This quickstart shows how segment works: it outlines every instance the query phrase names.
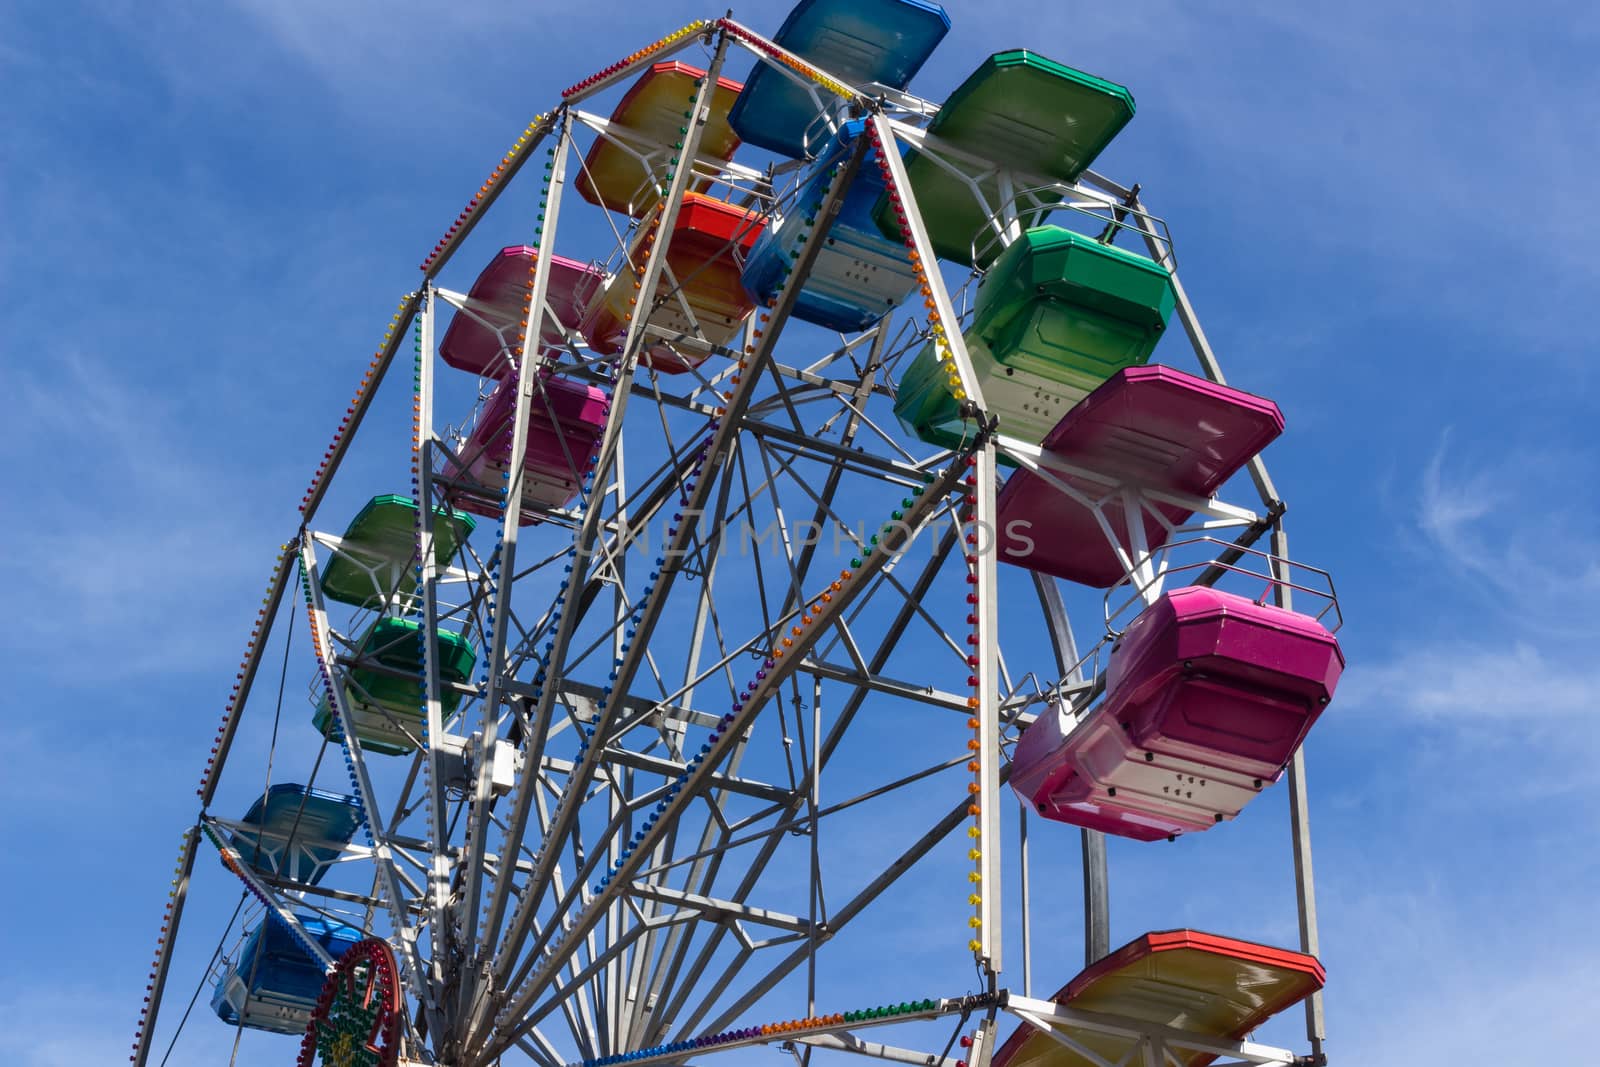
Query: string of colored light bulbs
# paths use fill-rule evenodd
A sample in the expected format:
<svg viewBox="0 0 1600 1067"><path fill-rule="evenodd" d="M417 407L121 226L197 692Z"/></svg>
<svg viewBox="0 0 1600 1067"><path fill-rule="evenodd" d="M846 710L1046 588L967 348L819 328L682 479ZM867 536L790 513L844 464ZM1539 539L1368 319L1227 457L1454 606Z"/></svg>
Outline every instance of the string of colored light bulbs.
<svg viewBox="0 0 1600 1067"><path fill-rule="evenodd" d="M536 256L529 265L519 323L521 338L542 353L542 308L537 314L532 306L539 261ZM504 539L508 527L505 509L509 505L512 464L519 461L513 455L502 473L503 486L498 490L498 502L502 510L496 545L491 558L491 582L498 589ZM560 622L572 578L576 545L569 545L560 558L565 558L562 585L547 622L547 632L553 633ZM536 364L535 375L542 369L542 354L525 360L526 345L519 343L509 347L515 366L512 380L520 395L523 373L530 373L530 364ZM536 216L536 222L544 222L553 174L554 148L548 149ZM547 643L543 651L535 658L534 693L532 699L536 705L542 697L552 643ZM597 454L591 450L581 474L580 498L587 506L591 499ZM487 648L499 620L490 617L486 621L484 639ZM486 687L492 665L486 655L480 685ZM512 790L528 787L537 788L537 776L527 775L528 785L518 781ZM480 918L478 935L481 939L486 933L489 916L486 911ZM603 415L610 415L609 400L602 410ZM507 799L515 806L518 798L513 794ZM553 421L554 409L550 406L549 412Z"/></svg>
<svg viewBox="0 0 1600 1067"><path fill-rule="evenodd" d="M931 999L915 1001L734 1029L710 1035L657 1045L633 1051L579 1061L568 1067L611 1067L616 1064L720 1046L737 1042L751 1042L759 1038L827 1031L853 1023L880 1020L892 1020L903 1016L924 1015L941 1010L941 1001Z"/></svg>
<svg viewBox="0 0 1600 1067"><path fill-rule="evenodd" d="M502 180L535 135L538 129L549 117L548 112L536 115L514 142L481 185L476 195L471 198L420 265L419 269L426 273L432 269L444 251L479 210L488 202L490 193Z"/></svg>
<svg viewBox="0 0 1600 1067"><path fill-rule="evenodd" d="M202 822L201 827L206 837L217 850L224 866L238 878L245 888L265 909L266 915L284 929L313 961L322 967L322 959L313 943L296 924L287 920L282 913L280 905L258 887L257 882L244 872L242 859L232 847L224 842L208 822Z"/></svg>
<svg viewBox="0 0 1600 1067"><path fill-rule="evenodd" d="M161 958L169 935L179 887L183 875L184 863L190 847L190 836L195 830L191 827L183 832L178 856L159 930L153 959L131 1049L130 1062L137 1062L138 1051L148 1025L155 983L160 967Z"/></svg>
<svg viewBox="0 0 1600 1067"><path fill-rule="evenodd" d="M314 496L318 493L329 474L329 464L349 430L350 424L367 391L373 384L378 370L390 348L390 344L409 304L415 299L414 295L408 295L397 304L397 310L392 316L383 338L361 378L357 389L338 425L315 471L310 483L299 504L299 509L304 516Z"/></svg>
<svg viewBox="0 0 1600 1067"><path fill-rule="evenodd" d="M622 643L602 691L595 721L599 722L609 713L613 685L618 679L618 672L631 647L646 605L667 562L666 555L656 559L645 585L627 620ZM553 656L555 639L568 596L572 594L575 582L583 577L574 575L575 545L569 548L561 587L552 606L546 632L550 635L537 659L533 699L536 705L543 700L548 664ZM686 507L703 468L726 408L718 406L711 419L695 460L679 490L680 507ZM600 886L605 885L664 811L667 803L663 800L632 841L624 847L613 870L601 879ZM648 259L651 248L659 233L666 206L664 201L657 204L639 253ZM633 294L627 299L631 316L636 313L638 302L642 297L642 276L630 256L629 267L633 275ZM584 727L575 763L582 764L595 737L594 726ZM682 161L681 155L685 142L681 139L672 146L679 154L668 157L665 180L670 183ZM665 536L667 544L677 535L684 518L682 511L675 513ZM589 501L594 475L594 466L592 461L584 479L582 500ZM705 80L701 77L693 80L689 111L684 113L685 120L693 119L692 104ZM532 893L519 898L513 920L514 927L520 920L521 908L532 906ZM734 383L738 382L738 373L746 369L754 348L747 346L736 368ZM568 927L564 926L547 944L546 953L552 952L559 943ZM539 204L542 213L548 195L549 165L547 164L546 187ZM545 842L535 856L535 867L542 861ZM688 126L680 128L680 137L687 137ZM676 789L669 787L669 796L676 796ZM768 317L764 312L760 320L763 325Z"/></svg>
<svg viewBox="0 0 1600 1067"><path fill-rule="evenodd" d="M332 651L324 648L308 572L302 557L297 566L297 576L301 588L319 673L330 708L330 728L334 739L338 741L351 786L351 797L358 823L369 846L373 849L377 847L367 815L349 742L339 710L343 705L336 692L331 665Z"/></svg>
<svg viewBox="0 0 1600 1067"><path fill-rule="evenodd" d="M857 100L860 96L855 89L827 75L798 57L783 49L729 18L720 18L715 25L757 50L767 55L846 100Z"/></svg>
<svg viewBox="0 0 1600 1067"><path fill-rule="evenodd" d="M423 371L422 318L419 314L414 321L413 332L411 477L411 492L415 505L415 540L413 570L416 587L420 592L424 581L424 566L430 562L424 554L423 535L424 509L434 507L431 499L424 499L421 487L421 465L424 461L422 413L422 377ZM425 753L430 751L434 742L429 731L429 694L427 680L430 663L435 655L430 624L417 627L419 675L418 679L421 747ZM434 803L430 800L423 805L430 840L438 841L445 828L437 824ZM432 759L424 758L421 762L425 796L433 798L436 786L433 777L434 764ZM428 891L430 895L437 893L434 868L429 866ZM454 523L453 508L442 508L445 523ZM427 313L433 313L431 303Z"/></svg>
<svg viewBox="0 0 1600 1067"><path fill-rule="evenodd" d="M706 20L695 20L689 24L591 75L563 91L561 95L564 100L599 85L632 68L640 62L689 37L709 29L714 24Z"/></svg>
<svg viewBox="0 0 1600 1067"><path fill-rule="evenodd" d="M969 841L968 858L974 866L968 873L967 903L975 910L968 920L968 949L979 955L982 951L982 860L985 843L982 839L981 721L978 715L983 696L978 672L980 644L983 638L980 622L982 608L978 586L978 532L973 525L976 505L976 456L967 456L968 473L958 516L963 532L963 554L967 569L967 624L972 628L966 639L969 673L968 725L973 735L967 740L968 768L973 777L967 788L969 796L967 813L973 820L967 831ZM883 145L875 123L869 121L866 127L892 210L896 215L927 314L927 320L939 365L944 369L951 394L958 403L968 399L937 305L926 267L917 248L907 212L885 153L891 149Z"/></svg>

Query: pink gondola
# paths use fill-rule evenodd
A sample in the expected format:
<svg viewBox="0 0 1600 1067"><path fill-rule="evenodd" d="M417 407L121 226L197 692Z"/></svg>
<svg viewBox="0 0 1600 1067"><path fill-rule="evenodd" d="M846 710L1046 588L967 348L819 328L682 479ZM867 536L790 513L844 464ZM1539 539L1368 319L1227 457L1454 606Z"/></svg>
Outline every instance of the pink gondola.
<svg viewBox="0 0 1600 1067"><path fill-rule="evenodd" d="M1147 761L1144 752L1133 745L1114 716L1102 705L1077 724L1063 723L1057 713L1043 716L1025 731L1013 758L1012 787L1044 817L1144 842L1206 829L1216 822L1236 814L1254 793L1250 780L1219 773L1203 766L1158 757Z"/></svg>
<svg viewBox="0 0 1600 1067"><path fill-rule="evenodd" d="M457 311L439 344L440 355L449 366L485 377L503 378L511 366L505 357L507 349L521 344L521 316L527 296L530 273L537 261L537 249L526 246L512 246L502 249L482 271L469 292L471 311ZM550 258L551 273L545 301L561 327L576 331L584 308L600 287L605 277L599 267L557 255ZM562 330L546 319L539 333L544 344L553 346L565 340ZM480 316L501 330L500 336L473 315Z"/></svg>
<svg viewBox="0 0 1600 1067"><path fill-rule="evenodd" d="M1273 402L1163 366L1149 365L1120 370L1067 413L1042 443L1045 450L1068 464L1105 475L1119 485L1210 498L1240 468L1283 431L1283 418ZM1024 470L1009 477L998 498L998 528L1002 531L1001 560L1101 589L1114 584L1126 572L1092 511L1035 473ZM1116 492L1116 486L1068 474L1060 480L1094 500ZM1124 510L1116 498L1103 510L1120 546L1131 550ZM1154 515L1143 515L1145 543L1152 549L1167 542L1170 532ZM1173 503L1156 504L1168 522L1181 525L1192 512Z"/></svg>
<svg viewBox="0 0 1600 1067"><path fill-rule="evenodd" d="M1025 732L1014 754L1011 785L1045 817L1143 840L1198 830L1236 815L1257 791L1276 779L1334 694L1344 663L1337 639L1314 618L1198 585L1164 594L1133 621L1112 650L1104 701L1077 724L1058 713L1044 715Z"/></svg>
<svg viewBox="0 0 1600 1067"><path fill-rule="evenodd" d="M1287 763L1333 695L1343 668L1343 655L1336 638L1314 618L1211 588L1188 587L1166 594L1131 623L1112 651L1107 676L1108 694L1114 694L1119 721L1127 722L1130 739L1141 748L1257 777L1275 777Z"/></svg>
<svg viewBox="0 0 1600 1067"><path fill-rule="evenodd" d="M525 525L538 521L544 511L568 504L577 494L596 453L609 410L609 395L605 390L546 372L539 375L539 384L531 398L527 446L524 455L523 511L520 522ZM502 382L490 396L461 451L466 478L477 486L464 486L455 495L457 507L481 515L498 519L502 509L492 502L505 481L502 475L510 468L516 379ZM462 474L452 463L446 463L445 477L461 478Z"/></svg>

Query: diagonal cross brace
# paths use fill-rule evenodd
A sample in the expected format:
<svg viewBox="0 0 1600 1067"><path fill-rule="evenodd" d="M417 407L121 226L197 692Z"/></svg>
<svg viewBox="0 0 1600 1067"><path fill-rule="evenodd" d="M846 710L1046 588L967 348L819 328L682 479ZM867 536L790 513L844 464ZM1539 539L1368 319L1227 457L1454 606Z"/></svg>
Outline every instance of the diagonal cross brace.
<svg viewBox="0 0 1600 1067"><path fill-rule="evenodd" d="M401 944L401 954L412 995L427 1011L436 1026L440 1023L437 1004L422 977L427 973L418 953L416 932L402 898L393 852L359 742L354 730L344 684L334 675L329 624L319 582L313 541L306 537L300 548L305 590L310 602L308 613L317 659L325 665L328 696L341 732L366 823L373 839L373 858L395 934Z"/></svg>
<svg viewBox="0 0 1600 1067"><path fill-rule="evenodd" d="M814 240L806 245L774 307L768 323L735 386L705 451L705 459L680 514L686 517L672 531L662 553L664 563L654 585L642 603L634 635L611 682L612 694L625 694L644 659L650 635L659 620L672 587L687 558L689 541L695 530L694 517L704 510L714 484L716 472L727 458L738 433L739 418L749 404L762 367L771 359L775 340L797 299L805 278L824 245ZM576 823L577 809L564 802L553 816L535 870L522 897L510 933L500 949L495 966L496 980L503 983L520 951L564 843ZM604 742L622 702L619 696L606 700L594 725L594 744L588 747L575 770L565 796L581 797L600 762ZM818 233L825 233L864 154L864 142L837 174L815 222ZM562 618L563 628L576 625L572 612Z"/></svg>
<svg viewBox="0 0 1600 1067"><path fill-rule="evenodd" d="M737 710L726 717L676 786L671 788L656 816L594 893L582 893L583 908L566 923L551 925L532 947L538 964L500 1015L510 1019L529 1010L538 993L558 972L561 960L553 956L536 955L551 945L558 930L562 939L581 939L602 919L608 905L623 892L682 810L711 783L714 770L744 734L765 703L798 668L805 655L844 613L880 570L943 505L946 497L962 480L964 456L918 495L900 521L886 525L879 550L864 558L862 566L826 589L832 599L811 598L821 605L788 647L776 649ZM508 1047L532 1023L507 1025L474 1062L487 1062Z"/></svg>
<svg viewBox="0 0 1600 1067"><path fill-rule="evenodd" d="M607 480L614 462L637 362L645 342L645 328L683 197L688 187L728 42L723 37L699 87L677 167L661 205L656 237L639 280L639 295L629 325L615 380L610 410L595 467L595 479L577 538L572 568L561 593L570 599L587 574L590 563L596 556ZM532 926L538 903L554 871L560 844L577 818L576 806L562 803L552 815L548 834L512 914L505 940L496 947L513 884L509 872L495 880L478 948L480 967L496 960L486 977L487 984L475 990L472 999L464 1041L473 1042L496 998L496 990ZM521 848L535 792L527 780L519 783L502 853L513 856ZM578 612L568 609L559 622L544 669L549 672L564 659L576 628ZM531 714L537 723L551 715L556 687L545 686ZM598 757L582 760L577 772L585 785L593 777ZM509 587L512 571L504 570L503 581ZM546 225L553 223L554 211L547 211Z"/></svg>

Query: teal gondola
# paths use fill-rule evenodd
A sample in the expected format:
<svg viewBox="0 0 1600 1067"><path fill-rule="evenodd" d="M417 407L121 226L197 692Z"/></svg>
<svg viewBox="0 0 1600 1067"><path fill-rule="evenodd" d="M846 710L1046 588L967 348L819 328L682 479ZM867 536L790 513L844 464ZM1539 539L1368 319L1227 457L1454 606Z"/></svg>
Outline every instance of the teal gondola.
<svg viewBox="0 0 1600 1067"><path fill-rule="evenodd" d="M306 885L318 884L349 843L362 820L359 802L353 797L320 790L293 783L282 783L269 787L263 796L257 798L241 821L259 830L239 829L232 834L231 843L242 859L261 873Z"/></svg>

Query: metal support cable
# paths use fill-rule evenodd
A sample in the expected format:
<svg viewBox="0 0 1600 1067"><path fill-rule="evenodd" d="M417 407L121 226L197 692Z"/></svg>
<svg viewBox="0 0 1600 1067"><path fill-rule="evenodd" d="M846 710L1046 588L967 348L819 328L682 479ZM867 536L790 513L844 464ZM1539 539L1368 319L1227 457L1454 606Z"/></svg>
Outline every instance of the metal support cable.
<svg viewBox="0 0 1600 1067"><path fill-rule="evenodd" d="M290 654L295 627L287 626L283 654L266 766L265 778L262 796L262 817L264 821L272 780L272 772L279 729ZM257 833L251 861L252 865L259 864L264 835ZM285 844L285 858L292 846L293 830L291 830L289 839ZM300 814L304 809L304 797L296 814L295 827L299 824Z"/></svg>
<svg viewBox="0 0 1600 1067"><path fill-rule="evenodd" d="M248 892L242 892L240 899L221 936L209 962L194 992L161 1060L160 1067L165 1067L198 998L203 989L212 969L222 954L223 947L249 896Z"/></svg>

